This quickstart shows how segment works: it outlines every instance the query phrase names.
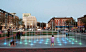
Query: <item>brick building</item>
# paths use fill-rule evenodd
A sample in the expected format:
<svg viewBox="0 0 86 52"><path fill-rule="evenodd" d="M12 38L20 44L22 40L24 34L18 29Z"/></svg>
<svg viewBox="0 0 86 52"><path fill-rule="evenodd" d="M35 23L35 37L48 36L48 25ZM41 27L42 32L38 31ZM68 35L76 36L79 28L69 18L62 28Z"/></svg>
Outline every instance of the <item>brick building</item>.
<svg viewBox="0 0 86 52"><path fill-rule="evenodd" d="M14 24L12 22L12 19L14 19L14 15L11 14L1 9L0 10L0 26L2 26L2 29L7 28L8 28L12 25L10 24ZM17 17L17 16L16 15L16 17Z"/></svg>
<svg viewBox="0 0 86 52"><path fill-rule="evenodd" d="M77 21L78 27L82 28L86 27L83 25L85 25L81 20L85 18L86 18L86 14L84 17L81 17L77 19L78 23Z"/></svg>
<svg viewBox="0 0 86 52"><path fill-rule="evenodd" d="M66 20L73 20L73 18L71 17L60 17L62 18L58 17L54 17L48 21L48 27L51 29L53 25L53 29L63 28L64 27L69 27L65 24L66 22Z"/></svg>

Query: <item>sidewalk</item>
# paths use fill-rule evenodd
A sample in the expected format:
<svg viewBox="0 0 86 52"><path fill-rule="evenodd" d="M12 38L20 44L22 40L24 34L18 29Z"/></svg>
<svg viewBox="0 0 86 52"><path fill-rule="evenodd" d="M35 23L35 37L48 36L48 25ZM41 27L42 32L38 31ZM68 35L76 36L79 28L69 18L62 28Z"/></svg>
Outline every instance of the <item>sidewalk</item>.
<svg viewBox="0 0 86 52"><path fill-rule="evenodd" d="M8 36L10 37L5 36L7 37L0 37L0 40L2 40L6 38L6 39L9 38L16 36L16 34L12 35Z"/></svg>

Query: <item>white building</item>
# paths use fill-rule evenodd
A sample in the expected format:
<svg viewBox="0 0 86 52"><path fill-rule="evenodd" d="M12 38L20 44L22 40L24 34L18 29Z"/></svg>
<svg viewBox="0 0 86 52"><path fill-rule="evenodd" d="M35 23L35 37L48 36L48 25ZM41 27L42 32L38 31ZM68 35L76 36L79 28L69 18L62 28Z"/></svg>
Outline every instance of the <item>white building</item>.
<svg viewBox="0 0 86 52"><path fill-rule="evenodd" d="M23 13L23 21L26 28L33 28L31 27L36 28L37 26L37 20L35 16L31 16L31 14L29 13Z"/></svg>
<svg viewBox="0 0 86 52"><path fill-rule="evenodd" d="M46 30L48 27L48 23L46 23Z"/></svg>

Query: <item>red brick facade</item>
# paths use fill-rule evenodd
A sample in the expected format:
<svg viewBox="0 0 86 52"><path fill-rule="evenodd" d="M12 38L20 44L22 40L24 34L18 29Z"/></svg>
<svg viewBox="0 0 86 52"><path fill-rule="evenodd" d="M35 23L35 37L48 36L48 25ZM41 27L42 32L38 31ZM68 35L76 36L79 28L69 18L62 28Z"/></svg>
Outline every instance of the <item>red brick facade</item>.
<svg viewBox="0 0 86 52"><path fill-rule="evenodd" d="M13 18L14 20L14 15L11 14L1 9L0 10L0 23L4 23L0 26L3 26L4 24L4 27L6 22L7 26L9 26L11 22L12 23L13 23L12 20ZM15 18L18 18L18 16L15 16Z"/></svg>
<svg viewBox="0 0 86 52"><path fill-rule="evenodd" d="M51 29L52 25L52 21L53 23L53 28L55 28L57 26L65 26L66 19L67 20L73 20L73 18L71 16L70 18L66 17L61 18L55 17L57 18L53 17L55 18L50 19L50 21L48 21L48 27L50 27Z"/></svg>
<svg viewBox="0 0 86 52"><path fill-rule="evenodd" d="M78 23L78 27L83 27L84 25L84 24L81 20L81 19L86 18L86 17L81 17L76 20L78 20L77 25Z"/></svg>

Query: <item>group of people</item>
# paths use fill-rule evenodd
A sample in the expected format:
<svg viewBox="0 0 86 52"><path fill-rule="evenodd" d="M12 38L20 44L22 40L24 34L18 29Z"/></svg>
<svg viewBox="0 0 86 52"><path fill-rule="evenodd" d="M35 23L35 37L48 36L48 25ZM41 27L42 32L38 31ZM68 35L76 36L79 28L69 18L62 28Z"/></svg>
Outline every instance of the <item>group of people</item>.
<svg viewBox="0 0 86 52"><path fill-rule="evenodd" d="M14 37L14 40L10 42L10 46L13 47L17 46L16 45L15 41L16 42ZM54 35L52 35L51 40L51 47L53 45L54 47L54 38L55 40Z"/></svg>
<svg viewBox="0 0 86 52"><path fill-rule="evenodd" d="M10 46L13 47L17 46L16 45L16 42L15 44L16 40L15 37L17 37L18 38L19 36L19 39L21 35L25 33L23 32L18 32L17 31L16 36L14 36L14 39L10 42Z"/></svg>
<svg viewBox="0 0 86 52"><path fill-rule="evenodd" d="M81 28L80 31L81 33L85 33L85 28Z"/></svg>
<svg viewBox="0 0 86 52"><path fill-rule="evenodd" d="M18 32L17 31L16 36L15 35L10 43L10 46L13 47L17 46L16 45L15 41L16 43L16 41L15 37L19 37L23 34L25 33L22 32ZM51 47L53 45L54 47L54 38L55 40L54 35L52 35L51 40ZM11 29L6 30L8 31L8 33L7 37L9 37L11 32ZM1 34L1 30L0 32Z"/></svg>

